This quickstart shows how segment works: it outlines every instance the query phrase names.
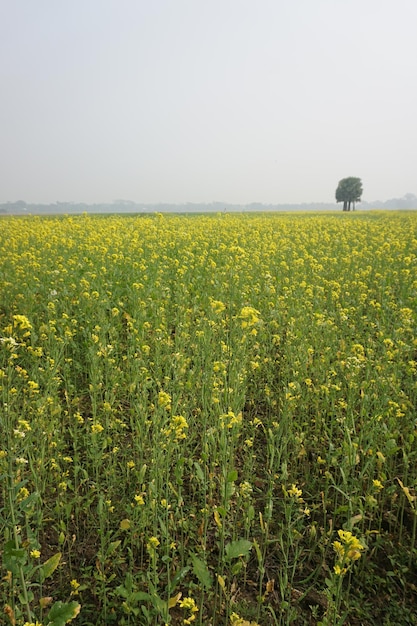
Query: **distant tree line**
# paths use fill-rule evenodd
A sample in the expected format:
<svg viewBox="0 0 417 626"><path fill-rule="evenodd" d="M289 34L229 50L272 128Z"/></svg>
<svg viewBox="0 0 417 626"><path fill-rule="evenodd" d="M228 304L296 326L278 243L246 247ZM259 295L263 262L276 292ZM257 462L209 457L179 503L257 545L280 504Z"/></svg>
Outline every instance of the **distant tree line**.
<svg viewBox="0 0 417 626"><path fill-rule="evenodd" d="M257 202L246 204L233 204L216 201L211 203L187 203L183 204L165 203L154 204L138 203L127 200L116 200L110 203L93 204L70 202L59 202L48 204L29 203L22 200L0 203L0 214L22 215L27 214L53 214L136 213L147 214L157 212L192 213L219 212L236 212L307 211L334 210L338 209L338 203L326 203L268 204ZM396 198L385 201L361 202L361 210L376 209L417 209L417 196L411 192L400 198Z"/></svg>

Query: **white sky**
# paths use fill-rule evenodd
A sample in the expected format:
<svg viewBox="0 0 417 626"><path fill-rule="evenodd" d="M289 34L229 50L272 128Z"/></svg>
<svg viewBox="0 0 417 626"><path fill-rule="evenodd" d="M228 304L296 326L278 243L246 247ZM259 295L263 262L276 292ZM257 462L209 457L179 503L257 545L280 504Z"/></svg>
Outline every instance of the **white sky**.
<svg viewBox="0 0 417 626"><path fill-rule="evenodd" d="M82 201L90 203L124 198L140 202L205 202L264 203L332 202L338 181L347 176L362 177L365 201L382 200L417 191L417 0L70 0L0 0L0 202L22 199L28 202Z"/></svg>

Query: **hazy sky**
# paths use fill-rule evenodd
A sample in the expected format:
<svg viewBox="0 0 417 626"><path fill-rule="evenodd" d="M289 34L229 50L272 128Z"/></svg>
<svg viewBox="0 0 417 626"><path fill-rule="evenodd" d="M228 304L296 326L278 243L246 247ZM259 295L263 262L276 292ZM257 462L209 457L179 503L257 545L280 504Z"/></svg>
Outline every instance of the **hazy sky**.
<svg viewBox="0 0 417 626"><path fill-rule="evenodd" d="M0 0L0 202L22 199L31 202L79 201L104 202L122 198L146 203L173 202L292 203L314 201L332 202L338 181L347 176L362 177L365 201L382 200L417 191L417 0Z"/></svg>

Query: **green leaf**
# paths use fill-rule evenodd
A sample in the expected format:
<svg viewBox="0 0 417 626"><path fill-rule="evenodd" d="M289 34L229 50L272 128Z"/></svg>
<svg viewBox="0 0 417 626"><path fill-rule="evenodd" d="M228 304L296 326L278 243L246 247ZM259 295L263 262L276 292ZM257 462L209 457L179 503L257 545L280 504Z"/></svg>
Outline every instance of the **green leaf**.
<svg viewBox="0 0 417 626"><path fill-rule="evenodd" d="M258 560L258 561L260 565L263 561L262 553L259 546L259 545L255 538L254 543L254 544Z"/></svg>
<svg viewBox="0 0 417 626"><path fill-rule="evenodd" d="M228 483L232 483L236 481L238 477L238 473L237 470L231 470L227 475L227 481Z"/></svg>
<svg viewBox="0 0 417 626"><path fill-rule="evenodd" d="M65 624L76 618L80 611L81 606L78 602L74 601L67 603L63 603L59 601L55 602L48 614L46 624L48 626L65 626Z"/></svg>
<svg viewBox="0 0 417 626"><path fill-rule="evenodd" d="M140 602L152 602L152 598L149 593L139 591L135 592L129 591L123 585L119 585L119 586L115 588L115 592L120 596L127 600L132 605L136 604Z"/></svg>
<svg viewBox="0 0 417 626"><path fill-rule="evenodd" d="M26 512L32 507L39 498L39 494L35 491L36 492L33 492L27 497L19 503L20 510Z"/></svg>
<svg viewBox="0 0 417 626"><path fill-rule="evenodd" d="M117 540L110 543L109 546L107 553L107 557L108 557L120 546L121 542L121 540Z"/></svg>
<svg viewBox="0 0 417 626"><path fill-rule="evenodd" d="M62 556L62 553L58 552L47 560L40 568L40 572L41 582L42 582L51 575L55 571L58 566Z"/></svg>
<svg viewBox="0 0 417 626"><path fill-rule="evenodd" d="M145 605L141 605L141 609L144 615L147 620L147 623L151 623L150 613L149 612Z"/></svg>
<svg viewBox="0 0 417 626"><path fill-rule="evenodd" d="M255 510L253 506L254 505L250 505L247 510L247 515L246 513L247 519L247 521L250 522L255 518Z"/></svg>
<svg viewBox="0 0 417 626"><path fill-rule="evenodd" d="M201 483L205 483L205 479L203 471L201 467L198 462L194 462L194 466L196 471L197 478L199 479Z"/></svg>
<svg viewBox="0 0 417 626"><path fill-rule="evenodd" d="M19 567L25 565L27 558L27 551L22 548L16 548L15 543L12 539L5 544L3 554L3 565L6 570L11 571L15 575L17 575L19 571Z"/></svg>
<svg viewBox="0 0 417 626"><path fill-rule="evenodd" d="M154 607L159 613L163 613L166 607L166 601L161 598L156 594L151 595L153 596L149 596L149 598Z"/></svg>
<svg viewBox="0 0 417 626"><path fill-rule="evenodd" d="M191 569L187 566L177 572L171 581L170 586L170 590L174 590L178 584L182 579L188 572Z"/></svg>
<svg viewBox="0 0 417 626"><path fill-rule="evenodd" d="M129 591L122 585L120 585L115 588L115 592L122 597L126 599L127 599L129 595Z"/></svg>
<svg viewBox="0 0 417 626"><path fill-rule="evenodd" d="M18 598L21 605L25 605L26 601L27 602L31 603L32 602L34 598L34 594L32 591L28 590L27 590L27 597L26 597L21 593L19 593Z"/></svg>
<svg viewBox="0 0 417 626"><path fill-rule="evenodd" d="M165 523L161 517L158 517L159 524L163 535L167 536L168 534L167 528Z"/></svg>
<svg viewBox="0 0 417 626"><path fill-rule="evenodd" d="M147 602L152 601L152 597L147 593L138 591L139 592L133 592L129 597L129 601L133 603L140 602Z"/></svg>
<svg viewBox="0 0 417 626"><path fill-rule="evenodd" d="M252 548L252 542L245 539L240 539L230 543L225 546L226 558L229 560L243 556L247 556Z"/></svg>
<svg viewBox="0 0 417 626"><path fill-rule="evenodd" d="M12 539L5 544L4 549L4 556L7 557L12 557L18 559L23 558L26 554L26 550L22 548L16 548L15 542Z"/></svg>
<svg viewBox="0 0 417 626"><path fill-rule="evenodd" d="M211 589L213 582L208 569L205 563L195 555L192 555L191 558L193 566L193 572L200 582L206 589Z"/></svg>

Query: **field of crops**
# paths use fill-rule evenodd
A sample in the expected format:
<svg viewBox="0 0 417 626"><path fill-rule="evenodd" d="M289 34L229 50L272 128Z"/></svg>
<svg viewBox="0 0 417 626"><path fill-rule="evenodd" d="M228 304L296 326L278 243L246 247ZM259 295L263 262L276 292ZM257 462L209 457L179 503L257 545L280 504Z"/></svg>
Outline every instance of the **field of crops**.
<svg viewBox="0 0 417 626"><path fill-rule="evenodd" d="M210 626L417 624L417 349L416 326L417 282L417 212L333 214L161 215L144 216L6 217L0 220L0 390L2 402L0 418L0 623L19 626L24 624L60 626L74 619L74 625L199 625Z"/></svg>

